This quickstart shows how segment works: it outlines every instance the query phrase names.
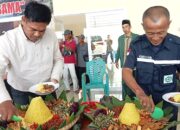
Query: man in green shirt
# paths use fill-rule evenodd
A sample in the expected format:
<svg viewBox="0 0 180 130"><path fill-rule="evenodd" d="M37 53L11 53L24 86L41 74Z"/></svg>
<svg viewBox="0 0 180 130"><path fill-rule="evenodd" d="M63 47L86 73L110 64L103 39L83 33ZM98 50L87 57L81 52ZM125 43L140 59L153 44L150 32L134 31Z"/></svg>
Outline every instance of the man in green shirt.
<svg viewBox="0 0 180 130"><path fill-rule="evenodd" d="M125 19L125 20L122 21L122 27L124 34L119 37L118 40L118 47L116 57L115 64L116 62L116 67L119 68L119 58L120 60L121 69L122 67L123 66L126 59L126 54L127 56L129 46L132 40L134 40L138 35L134 33L131 32L131 25L130 20ZM133 96L133 92L128 88L124 82L123 80L122 83L122 98L124 99L126 95L129 95L131 97Z"/></svg>

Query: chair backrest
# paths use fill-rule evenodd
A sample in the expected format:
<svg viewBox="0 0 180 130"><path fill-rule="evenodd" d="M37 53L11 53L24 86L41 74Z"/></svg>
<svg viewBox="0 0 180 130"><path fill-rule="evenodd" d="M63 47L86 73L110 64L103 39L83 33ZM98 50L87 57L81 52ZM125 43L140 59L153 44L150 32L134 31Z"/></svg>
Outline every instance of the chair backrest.
<svg viewBox="0 0 180 130"><path fill-rule="evenodd" d="M88 62L86 62L86 73L89 77L90 83L103 83L103 78L106 71L105 63L102 58L96 58L98 59L94 59Z"/></svg>

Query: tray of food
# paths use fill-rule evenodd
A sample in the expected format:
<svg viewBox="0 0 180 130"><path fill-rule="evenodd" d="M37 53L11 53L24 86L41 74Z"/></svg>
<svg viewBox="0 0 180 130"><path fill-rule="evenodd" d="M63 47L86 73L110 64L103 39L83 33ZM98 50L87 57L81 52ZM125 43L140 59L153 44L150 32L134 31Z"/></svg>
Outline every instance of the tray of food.
<svg viewBox="0 0 180 130"><path fill-rule="evenodd" d="M74 102L72 99L71 102L69 102L67 100L63 100L68 98L65 97L65 92L63 91L58 99L55 99L51 97L46 98L46 100L43 100L40 96L38 97L33 98L30 103L26 108L20 110L19 108L20 113L17 118L21 118L21 121L12 121L7 124L7 128L6 129L18 130L22 129L27 130L48 130L52 129L59 130L68 130L75 125L78 120L79 120L80 116L84 109L83 105L79 105L81 104L81 101L77 102ZM1 126L0 128L1 130Z"/></svg>
<svg viewBox="0 0 180 130"><path fill-rule="evenodd" d="M155 119L150 115L153 114L149 112L143 109L143 108L138 100L132 100L128 97L125 101L121 101L116 98L112 96L104 96L97 105L97 109L95 110L91 109L91 112L84 114L92 121L89 125L90 128L100 130L158 130L167 129L174 126L174 125L178 125L174 122L168 122L171 116L170 112L171 114L170 108L167 112L167 110L163 110L164 112L163 116L161 118ZM160 102L160 103L156 105L157 108L162 107L163 102Z"/></svg>

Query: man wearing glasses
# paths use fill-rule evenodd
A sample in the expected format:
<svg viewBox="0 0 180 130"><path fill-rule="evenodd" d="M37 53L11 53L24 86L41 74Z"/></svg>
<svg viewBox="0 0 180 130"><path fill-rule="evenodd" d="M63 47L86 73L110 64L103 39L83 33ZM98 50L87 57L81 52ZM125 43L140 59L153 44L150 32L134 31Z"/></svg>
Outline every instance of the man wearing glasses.
<svg viewBox="0 0 180 130"><path fill-rule="evenodd" d="M52 81L50 82L58 83L60 77L62 73L63 65L63 58L59 50L58 41L54 32L47 28L47 26L51 20L51 12L49 8L45 5L41 4L37 2L31 2L26 5L24 13L22 17L21 25L13 30L8 31L0 37L0 79L0 120L10 120L13 114L17 114L14 105L15 104L25 105L29 103L29 97L32 94L28 92L29 87L30 87L41 82ZM11 97L8 92L3 82L2 75L4 75L6 69L7 69L8 75L7 80L11 87L10 89Z"/></svg>
<svg viewBox="0 0 180 130"><path fill-rule="evenodd" d="M144 12L142 21L143 21L142 25L146 34L142 35L131 44L129 55L128 55L122 71L123 75L123 79L131 90L135 93L138 98L145 109L151 112L155 111L154 110L154 104L156 104L163 100L162 97L163 94L176 91L176 72L180 72L180 52L179 54L180 46L180 38L174 35L167 33L167 31L171 23L169 11L165 7L159 6L154 6L149 8ZM177 120L177 108L174 107L173 113L174 115L172 120ZM136 80L133 76L132 73L134 68L136 68ZM164 108L171 105L164 101ZM152 98L150 96L151 94Z"/></svg>

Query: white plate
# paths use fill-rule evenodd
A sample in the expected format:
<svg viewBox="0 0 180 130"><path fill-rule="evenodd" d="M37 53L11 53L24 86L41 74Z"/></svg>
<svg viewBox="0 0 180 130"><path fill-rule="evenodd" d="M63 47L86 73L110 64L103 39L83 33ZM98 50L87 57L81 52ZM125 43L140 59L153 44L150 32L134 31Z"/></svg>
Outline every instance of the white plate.
<svg viewBox="0 0 180 130"><path fill-rule="evenodd" d="M163 99L168 102L174 105L175 106L180 107L180 103L173 102L169 100L169 98L175 96L175 95L180 94L180 92L169 92L171 93L167 93L162 96Z"/></svg>
<svg viewBox="0 0 180 130"><path fill-rule="evenodd" d="M29 92L36 93L34 94L41 95L47 95L53 92L59 87L59 83L56 84L52 82L45 82L41 83L34 85L29 88ZM50 92L40 93L42 92L37 92L37 89L39 84L44 84L53 85L54 86L54 90Z"/></svg>

